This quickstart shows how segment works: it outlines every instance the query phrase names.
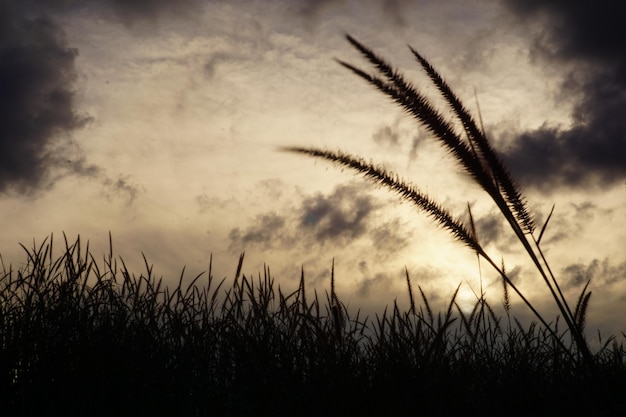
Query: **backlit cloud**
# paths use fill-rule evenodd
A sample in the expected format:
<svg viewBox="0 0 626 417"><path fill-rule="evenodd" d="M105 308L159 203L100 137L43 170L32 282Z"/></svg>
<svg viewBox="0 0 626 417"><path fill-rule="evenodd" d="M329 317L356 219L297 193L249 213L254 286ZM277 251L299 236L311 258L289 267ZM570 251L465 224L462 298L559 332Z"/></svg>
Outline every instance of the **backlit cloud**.
<svg viewBox="0 0 626 417"><path fill-rule="evenodd" d="M585 285L590 280L596 288L616 283L622 281L624 276L626 276L626 262L616 265L612 263L607 259L602 260L594 259L587 264L581 263L577 263L571 264L563 268L562 274L566 288L580 288Z"/></svg>
<svg viewBox="0 0 626 417"><path fill-rule="evenodd" d="M523 132L516 138L514 145L507 153L506 158L517 177L524 183L549 191L558 185L592 187L602 187L623 183L626 173L624 158L626 154L626 119L622 116L626 105L626 44L622 41L626 36L621 14L609 11L606 2L548 2L508 0L506 4L529 26L536 21L542 22L541 28L534 33L531 55L539 62L552 66L558 65L566 71L561 87L562 100L575 100L572 116L573 124L570 128L560 128L546 125L535 130Z"/></svg>
<svg viewBox="0 0 626 417"><path fill-rule="evenodd" d="M372 195L366 184L356 182L339 185L329 194L316 193L305 197L294 207L284 207L280 212L270 211L257 215L249 226L232 228L229 235L231 249L259 247L264 249L275 248L286 250L295 250L305 253L312 248L326 247L333 251L340 250L361 240L372 247L371 256L376 259L387 259L403 250L408 244L409 239L408 232L397 218L383 219L385 206Z"/></svg>
<svg viewBox="0 0 626 417"><path fill-rule="evenodd" d="M327 196L320 194L305 199L302 204L302 213L300 217L299 229L314 234L317 242L324 242L328 240L348 240L358 238L368 231L368 223L377 207L375 200L366 192L367 186L354 183L337 187L331 195Z"/></svg>

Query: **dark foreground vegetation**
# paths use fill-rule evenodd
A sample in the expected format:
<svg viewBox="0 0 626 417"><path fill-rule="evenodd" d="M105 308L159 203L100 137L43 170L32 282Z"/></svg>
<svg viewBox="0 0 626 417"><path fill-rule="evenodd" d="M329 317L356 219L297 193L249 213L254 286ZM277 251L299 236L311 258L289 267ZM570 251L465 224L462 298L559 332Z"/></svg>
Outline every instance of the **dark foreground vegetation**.
<svg viewBox="0 0 626 417"><path fill-rule="evenodd" d="M99 264L80 241L65 243L63 256L52 257L52 239L27 251L27 265L18 270L5 266L0 278L0 408L5 416L210 416L320 416L342 416L569 415L597 415L616 413L626 391L626 354L623 344L611 338L593 356L592 368L579 359L579 353L567 332L554 329L559 339L536 324L524 326L511 316L497 317L485 299L478 299L471 314L461 312L452 296L446 312L434 313L419 286L415 292L407 274L409 311L401 311L396 305L369 319L347 311L334 290L334 276L324 297L305 291L304 272L298 289L286 294L275 283L268 270L253 278L241 273L242 257L233 280L215 279L210 270L192 280L184 279L175 288L164 286L146 262L146 271L137 276L127 269L122 260L109 255Z"/></svg>

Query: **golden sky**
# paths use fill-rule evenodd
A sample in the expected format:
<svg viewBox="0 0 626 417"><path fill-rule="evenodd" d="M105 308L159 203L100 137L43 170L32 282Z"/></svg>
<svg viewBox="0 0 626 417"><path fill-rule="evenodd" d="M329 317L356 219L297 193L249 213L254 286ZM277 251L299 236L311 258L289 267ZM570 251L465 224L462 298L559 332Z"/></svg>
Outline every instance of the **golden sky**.
<svg viewBox="0 0 626 417"><path fill-rule="evenodd" d="M478 101L485 129L527 195L529 206L541 225L554 203L557 207L543 240L552 266L573 302L587 279L593 278L589 325L615 332L626 330L621 314L626 308L626 120L622 117L626 96L625 28L608 7L558 6L557 2L499 1L332 1L328 0L224 1L23 1L14 0L0 5L0 211L3 220L0 248L4 262L19 267L26 259L18 242L28 247L53 233L57 250L62 247L62 234L87 240L96 257L105 255L111 231L115 250L138 273L142 273L142 252L166 281L176 282L184 265L189 278L206 269L212 253L215 275L232 277L239 254L245 250L244 273L257 275L266 263L281 286L294 288L303 264L309 285L322 294L328 287L331 262L335 259L338 293L350 307L372 311L394 301L406 303L404 268L431 296L435 305L442 306L461 282L460 304L470 306L481 284L475 256L414 208L348 172L302 156L278 152L280 145L314 146L349 152L398 172L461 218L471 203L480 238L494 259L503 258L524 291L540 303L547 293L491 204L418 124L377 91L333 60L338 58L369 70L367 64L343 37L348 32L396 66L438 105L442 104L407 47L411 44L433 64L475 115ZM482 264L483 286L494 305L501 305L501 285L492 271ZM523 305L515 313L527 316Z"/></svg>

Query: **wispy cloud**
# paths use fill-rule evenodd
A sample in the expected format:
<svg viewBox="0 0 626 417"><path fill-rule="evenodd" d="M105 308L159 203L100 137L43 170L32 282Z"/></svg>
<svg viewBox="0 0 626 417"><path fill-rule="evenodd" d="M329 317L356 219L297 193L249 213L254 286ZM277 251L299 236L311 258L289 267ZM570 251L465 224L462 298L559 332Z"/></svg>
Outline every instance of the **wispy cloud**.
<svg viewBox="0 0 626 417"><path fill-rule="evenodd" d="M128 175L121 175L114 179L107 177L103 178L104 194L107 199L111 200L118 197L126 200L128 205L132 205L138 195L144 191L144 188L140 185L134 183Z"/></svg>
<svg viewBox="0 0 626 417"><path fill-rule="evenodd" d="M393 148L397 148L400 143L400 133L397 129L397 125L385 125L376 130L372 136L374 142L380 145L387 146Z"/></svg>

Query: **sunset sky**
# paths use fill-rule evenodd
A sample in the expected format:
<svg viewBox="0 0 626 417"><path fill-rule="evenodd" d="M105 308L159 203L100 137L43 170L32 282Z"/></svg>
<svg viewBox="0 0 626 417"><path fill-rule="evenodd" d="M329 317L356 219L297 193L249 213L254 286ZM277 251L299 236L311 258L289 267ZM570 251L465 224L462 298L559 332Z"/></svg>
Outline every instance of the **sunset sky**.
<svg viewBox="0 0 626 417"><path fill-rule="evenodd" d="M142 253L167 282L176 282L184 265L189 279L207 269L211 253L216 277L233 277L239 254L245 250L244 273L257 275L266 263L282 288L294 289L303 265L308 285L322 295L328 288L333 257L339 295L349 308L376 311L395 300L407 304L404 271L431 296L433 305L442 308L460 282L460 305L471 306L481 283L493 305L501 305L502 285L485 263L479 271L475 255L418 211L395 196L325 162L277 151L281 145L313 146L352 153L396 171L462 219L470 202L480 238L494 259L504 259L508 271L531 300L542 306L547 292L494 207L422 127L380 93L333 60L338 58L370 71L371 67L345 39L347 32L392 63L423 92L442 105L406 46L416 48L432 63L475 115L479 104L486 132L524 190L533 214L541 226L553 204L557 204L543 241L551 265L573 303L585 282L592 278L588 327L614 333L626 330L626 28L615 1L578 2L513 0L491 1L384 0L379 1L285 0L263 1L171 0L1 0L0 5L0 250L5 265L23 266L26 259L19 243L29 247L54 233L55 250L60 251L64 232L72 242L79 234L99 260L107 252L109 231L116 251L136 274L143 272ZM525 306L515 306L514 314L527 316Z"/></svg>

